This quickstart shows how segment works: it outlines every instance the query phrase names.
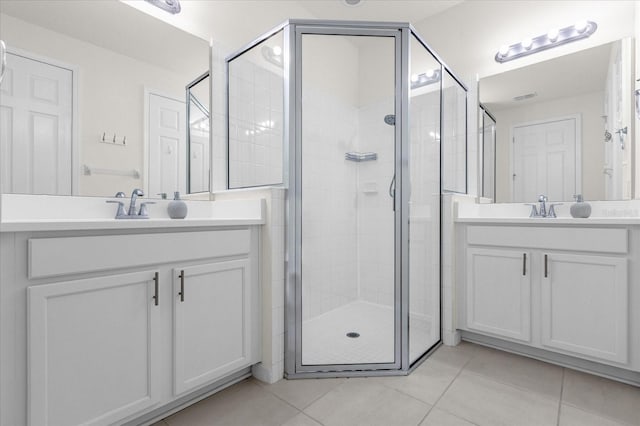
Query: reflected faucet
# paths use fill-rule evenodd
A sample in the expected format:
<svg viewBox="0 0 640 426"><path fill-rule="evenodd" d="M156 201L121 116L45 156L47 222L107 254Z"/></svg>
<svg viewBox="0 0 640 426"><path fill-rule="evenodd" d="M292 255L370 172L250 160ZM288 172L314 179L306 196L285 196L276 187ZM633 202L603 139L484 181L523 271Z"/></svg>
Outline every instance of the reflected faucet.
<svg viewBox="0 0 640 426"><path fill-rule="evenodd" d="M546 196L541 194L538 199L539 207L539 216L543 217L547 217L547 213L546 202L549 200Z"/></svg>
<svg viewBox="0 0 640 426"><path fill-rule="evenodd" d="M540 195L538 199L538 206L535 204L525 204L531 206L531 212L529 217L534 218L556 218L555 206L563 204L559 203L550 204L547 209L547 204L548 198L544 195Z"/></svg>
<svg viewBox="0 0 640 426"><path fill-rule="evenodd" d="M135 188L132 192L130 204L128 211L128 215L130 216L134 216L137 214L136 211L136 205L135 207L136 200L138 196L144 196L144 192L140 189Z"/></svg>

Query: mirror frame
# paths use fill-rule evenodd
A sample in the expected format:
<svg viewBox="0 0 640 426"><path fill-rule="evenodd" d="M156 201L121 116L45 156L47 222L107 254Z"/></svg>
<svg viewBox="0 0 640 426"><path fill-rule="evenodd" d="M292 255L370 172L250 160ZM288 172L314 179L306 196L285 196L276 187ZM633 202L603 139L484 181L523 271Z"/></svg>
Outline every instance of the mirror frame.
<svg viewBox="0 0 640 426"><path fill-rule="evenodd" d="M211 193L212 162L210 153L208 160L209 166L209 170L207 179L208 183L208 187L205 191L193 192L191 190L191 125L190 121L191 111L191 101L192 97L191 90L194 86L209 78L207 91L209 95L209 105L202 105L203 107L208 108L207 112L209 127L209 138L208 136L210 151L212 147L212 133L211 135L212 123L211 111L212 103L212 90L211 73L209 69L195 79L186 85L185 89L186 93L186 150L186 194L194 194Z"/></svg>

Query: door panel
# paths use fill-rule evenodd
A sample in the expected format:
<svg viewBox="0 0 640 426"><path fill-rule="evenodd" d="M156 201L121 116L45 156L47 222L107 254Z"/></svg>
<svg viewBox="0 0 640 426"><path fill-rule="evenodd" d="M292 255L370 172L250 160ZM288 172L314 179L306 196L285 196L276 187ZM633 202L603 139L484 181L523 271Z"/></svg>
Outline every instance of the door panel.
<svg viewBox="0 0 640 426"><path fill-rule="evenodd" d="M514 250L474 248L467 250L467 285L466 289L467 317L467 327L472 330L476 330L527 342L531 341L531 299L530 252L525 252Z"/></svg>
<svg viewBox="0 0 640 426"><path fill-rule="evenodd" d="M252 296L250 287L249 260L227 261L176 269L173 270L175 350L174 367L174 393L178 395L211 382L235 370L251 364L251 332L251 315L249 303Z"/></svg>
<svg viewBox="0 0 640 426"><path fill-rule="evenodd" d="M153 272L141 272L28 287L29 315L29 347L28 358L29 372L29 425L64 425L79 424L102 425L113 424L124 418L156 404L159 400L156 378L161 375L158 369L160 307L154 305L152 298L154 294Z"/></svg>
<svg viewBox="0 0 640 426"><path fill-rule="evenodd" d="M627 259L599 256L558 254L546 253L546 266L541 285L542 323L542 344L549 347L611 361L626 363L628 358L628 298Z"/></svg>
<svg viewBox="0 0 640 426"><path fill-rule="evenodd" d="M536 200L541 193L548 196L549 200L557 201L570 200L577 190L576 170L581 166L576 163L577 136L578 122L576 118L570 118L529 125L517 126L513 131L513 202L531 202Z"/></svg>
<svg viewBox="0 0 640 426"><path fill-rule="evenodd" d="M2 128L0 132L0 150L3 171L1 192L10 193L25 193L67 195L72 195L72 124L73 74L71 70L13 54L7 52L7 77L3 80L0 95L0 124Z"/></svg>
<svg viewBox="0 0 640 426"><path fill-rule="evenodd" d="M152 196L159 193L172 194L176 191L186 193L186 108L184 102L172 99L149 92L149 171L148 194Z"/></svg>
<svg viewBox="0 0 640 426"><path fill-rule="evenodd" d="M395 89L398 77L395 70L396 31L388 32L389 36L363 36L308 34L298 31L301 58L299 121L300 127L299 142L301 199L300 204L301 219L299 280L301 302L298 314L300 351L297 368L306 371L324 370L323 365L331 365L330 369L354 369L358 365L375 365L370 368L398 368L400 360L397 351L399 341L395 259L396 223L395 206L397 202L393 194L396 158L396 129L385 117L396 113ZM364 65L373 61L377 64L374 69Z"/></svg>

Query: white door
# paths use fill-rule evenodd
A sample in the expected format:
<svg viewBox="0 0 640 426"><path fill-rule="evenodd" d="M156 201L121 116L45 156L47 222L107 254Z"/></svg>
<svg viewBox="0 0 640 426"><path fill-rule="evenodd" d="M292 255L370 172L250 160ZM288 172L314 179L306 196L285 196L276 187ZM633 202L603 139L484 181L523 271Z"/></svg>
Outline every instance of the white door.
<svg viewBox="0 0 640 426"><path fill-rule="evenodd" d="M1 85L0 100L0 154L2 174L0 191L4 193L19 193L72 195L72 150L73 74L71 70L7 52L7 73Z"/></svg>
<svg viewBox="0 0 640 426"><path fill-rule="evenodd" d="M150 92L148 101L149 109L149 128L148 132L149 138L149 169L148 196L153 196L160 193L166 193L171 196L174 191L186 192L186 131L186 111L185 102L173 99Z"/></svg>
<svg viewBox="0 0 640 426"><path fill-rule="evenodd" d="M604 360L626 363L628 356L628 311L629 297L627 275L627 259L621 258L587 255L577 255L545 253L543 257L543 265L541 289L542 345L549 347Z"/></svg>
<svg viewBox="0 0 640 426"><path fill-rule="evenodd" d="M578 192L578 179L580 164L576 161L577 137L579 126L579 121L577 117L568 118L527 125L515 126L513 130L513 202L535 202L540 194L544 194L552 201L572 200L572 196Z"/></svg>
<svg viewBox="0 0 640 426"><path fill-rule="evenodd" d="M190 175L190 193L207 192L209 188L209 137L207 137L196 135L192 132L189 143L190 145L190 159L189 163Z"/></svg>
<svg viewBox="0 0 640 426"><path fill-rule="evenodd" d="M174 269L174 355L174 391L177 395L202 386L238 369L252 364L252 343L251 334L252 314L250 305L252 298L250 283L249 261L244 259Z"/></svg>
<svg viewBox="0 0 640 426"><path fill-rule="evenodd" d="M156 306L152 299L155 293L154 272L149 271L33 286L28 288L28 370L29 425L109 425L154 405L159 401L157 379L163 374L157 361L160 353L160 306Z"/></svg>
<svg viewBox="0 0 640 426"><path fill-rule="evenodd" d="M469 329L528 342L531 338L531 293L530 252L514 250L476 248L467 250L466 321Z"/></svg>

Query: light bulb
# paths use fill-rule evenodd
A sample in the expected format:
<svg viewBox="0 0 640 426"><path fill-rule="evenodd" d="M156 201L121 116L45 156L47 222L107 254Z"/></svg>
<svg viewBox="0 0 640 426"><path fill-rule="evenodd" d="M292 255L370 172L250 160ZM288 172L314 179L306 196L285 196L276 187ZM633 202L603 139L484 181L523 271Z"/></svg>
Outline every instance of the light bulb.
<svg viewBox="0 0 640 426"><path fill-rule="evenodd" d="M579 32L577 33L583 33L587 28L587 22L583 20L580 20L574 24L574 28Z"/></svg>
<svg viewBox="0 0 640 426"><path fill-rule="evenodd" d="M418 74L412 74L411 77L411 82L415 83L418 82L419 78Z"/></svg>
<svg viewBox="0 0 640 426"><path fill-rule="evenodd" d="M504 57L505 56L507 55L510 49L509 46L504 45L500 47L499 51L499 55Z"/></svg>
<svg viewBox="0 0 640 426"><path fill-rule="evenodd" d="M433 78L435 74L435 70L430 69L426 71L425 76L428 78Z"/></svg>
<svg viewBox="0 0 640 426"><path fill-rule="evenodd" d="M522 45L526 50L530 50L533 42L531 38L525 38L521 43Z"/></svg>
<svg viewBox="0 0 640 426"><path fill-rule="evenodd" d="M547 34L548 39L553 42L555 42L558 38L559 34L559 30L555 28L554 29L550 29Z"/></svg>
<svg viewBox="0 0 640 426"><path fill-rule="evenodd" d="M272 49L273 54L276 56L280 56L282 54L282 50L280 46L274 46Z"/></svg>

